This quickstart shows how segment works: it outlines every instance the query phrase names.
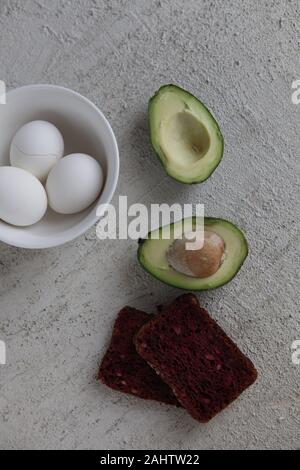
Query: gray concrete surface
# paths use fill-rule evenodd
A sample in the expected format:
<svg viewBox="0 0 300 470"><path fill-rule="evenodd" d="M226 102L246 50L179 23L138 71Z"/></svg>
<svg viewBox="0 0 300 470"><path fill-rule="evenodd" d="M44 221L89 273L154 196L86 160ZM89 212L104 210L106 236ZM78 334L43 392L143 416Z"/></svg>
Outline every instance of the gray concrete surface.
<svg viewBox="0 0 300 470"><path fill-rule="evenodd" d="M0 338L6 341L8 364L0 367L0 449L217 449L300 448L300 367L291 363L291 343L300 337L299 304L299 130L300 108L291 103L291 82L300 78L298 18L300 13L298 2L274 0L239 1L207 0L109 0L0 0L0 77L10 87L45 82L67 86L82 93L99 105L111 122L119 142L121 158L121 173L118 193L128 195L130 202L205 202L207 214L228 218L245 229L250 245L250 255L242 271L232 283L215 291L199 295L202 302L257 366L260 380L232 406L206 426L201 426L181 410L124 396L99 385L95 380L98 364L107 344L116 312L126 303L152 312L153 305L171 300L179 291L162 285L142 271L136 260L136 243L132 241L97 241L94 227L86 235L63 247L41 251L25 251L0 244L1 295ZM199 186L182 186L165 175L149 144L146 116L147 100L160 84L174 82L190 90L208 104L219 121L225 137L226 149L222 164L207 182Z"/></svg>

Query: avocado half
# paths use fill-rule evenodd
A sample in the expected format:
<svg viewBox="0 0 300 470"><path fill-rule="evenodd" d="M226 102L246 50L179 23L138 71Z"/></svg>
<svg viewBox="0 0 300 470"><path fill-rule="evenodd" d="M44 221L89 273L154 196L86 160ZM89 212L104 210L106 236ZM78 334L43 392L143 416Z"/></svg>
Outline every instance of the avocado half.
<svg viewBox="0 0 300 470"><path fill-rule="evenodd" d="M156 230L149 233L147 238L139 241L138 258L143 268L156 278L167 284L178 288L197 291L214 289L227 283L234 278L240 269L246 258L248 253L248 247L246 239L240 229L230 222L222 219L216 218L204 217L204 229L215 233L223 239L225 246L225 255L222 263L216 273L206 278L197 278L186 275L176 271L169 264L167 258L167 253L174 241L182 236L183 232L183 220L170 225L164 226ZM195 216L189 219L185 219L185 223L190 223L193 230L200 224L200 219Z"/></svg>
<svg viewBox="0 0 300 470"><path fill-rule="evenodd" d="M178 86L170 84L161 87L150 100L148 109L151 141L153 147L160 159L168 175L180 182L189 184L203 182L212 174L222 159L224 146L223 136L215 119L203 103L191 94Z"/></svg>

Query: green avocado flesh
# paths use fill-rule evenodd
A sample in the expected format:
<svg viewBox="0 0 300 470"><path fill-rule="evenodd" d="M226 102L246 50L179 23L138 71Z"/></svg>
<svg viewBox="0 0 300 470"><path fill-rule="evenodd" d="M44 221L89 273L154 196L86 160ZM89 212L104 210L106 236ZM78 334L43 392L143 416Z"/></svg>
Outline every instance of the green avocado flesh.
<svg viewBox="0 0 300 470"><path fill-rule="evenodd" d="M148 238L140 241L138 252L138 258L143 268L156 278L165 283L182 289L199 291L213 289L221 286L227 283L237 274L248 254L248 247L247 242L242 232L234 225L228 221L221 219L204 217L204 230L214 232L223 239L225 246L224 258L218 270L212 275L206 278L197 278L186 275L176 271L169 264L167 260L167 253L174 240L182 237L183 231L183 223L180 221L170 225L162 227L148 234ZM200 226L202 219L194 217L190 219L185 219L185 223L190 223L193 230Z"/></svg>
<svg viewBox="0 0 300 470"><path fill-rule="evenodd" d="M188 92L174 85L165 85L159 89L149 102L149 121L152 146L158 155L167 173L176 180L183 183L200 183L207 179L213 172L221 161L224 147L222 134L216 121L204 104Z"/></svg>

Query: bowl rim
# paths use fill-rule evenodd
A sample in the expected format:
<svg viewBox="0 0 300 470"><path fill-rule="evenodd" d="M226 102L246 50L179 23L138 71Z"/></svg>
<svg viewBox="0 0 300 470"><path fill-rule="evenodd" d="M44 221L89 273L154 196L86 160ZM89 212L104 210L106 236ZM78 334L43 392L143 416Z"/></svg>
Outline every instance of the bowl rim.
<svg viewBox="0 0 300 470"><path fill-rule="evenodd" d="M32 244L20 241L16 238L14 241L9 237L3 236L0 231L0 241L12 246L19 248L32 249L44 249L59 246L72 241L82 235L98 221L105 212L106 208L112 199L114 195L118 183L120 166L119 151L117 141L113 130L108 120L99 108L90 100L76 91L62 86L50 84L31 84L7 90L6 97L13 94L16 95L29 89L38 89L45 90L50 89L59 91L73 96L93 108L102 120L105 126L111 140L113 148L113 162L114 170L111 172L107 171L107 175L104 187L97 204L85 218L72 227L67 229L59 234L50 235L40 239L39 243ZM106 200L100 201L104 194ZM96 210L101 204L101 210Z"/></svg>

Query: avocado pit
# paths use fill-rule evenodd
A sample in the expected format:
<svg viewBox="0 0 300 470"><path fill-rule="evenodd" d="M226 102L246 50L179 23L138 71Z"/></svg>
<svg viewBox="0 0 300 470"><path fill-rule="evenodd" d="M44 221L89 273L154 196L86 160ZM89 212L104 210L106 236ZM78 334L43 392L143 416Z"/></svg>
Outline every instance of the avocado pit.
<svg viewBox="0 0 300 470"><path fill-rule="evenodd" d="M205 278L211 276L216 273L224 261L225 255L225 244L223 239L216 233L212 231L205 230L203 248L196 250L186 250L186 243L190 242L190 238L184 237L181 239L176 239L172 244L167 252L167 259L169 264L175 271L191 277L200 278Z"/></svg>

